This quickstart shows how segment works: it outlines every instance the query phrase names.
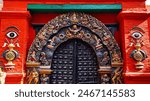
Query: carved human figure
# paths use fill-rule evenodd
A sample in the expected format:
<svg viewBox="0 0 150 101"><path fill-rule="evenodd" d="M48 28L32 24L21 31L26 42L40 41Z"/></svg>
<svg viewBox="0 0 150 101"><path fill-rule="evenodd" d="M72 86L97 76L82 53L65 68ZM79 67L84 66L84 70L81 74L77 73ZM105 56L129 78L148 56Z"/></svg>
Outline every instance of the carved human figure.
<svg viewBox="0 0 150 101"><path fill-rule="evenodd" d="M45 36L45 32L43 31L42 33L38 35L38 38L42 41L46 39Z"/></svg>
<svg viewBox="0 0 150 101"><path fill-rule="evenodd" d="M66 37L69 38L73 37L72 33L68 30L66 32Z"/></svg>
<svg viewBox="0 0 150 101"><path fill-rule="evenodd" d="M41 84L48 84L49 78L46 74L42 74L41 78L40 76Z"/></svg>
<svg viewBox="0 0 150 101"><path fill-rule="evenodd" d="M117 68L114 73L114 75L112 79L112 83L115 84L122 84L121 75L122 77L121 73L122 75L122 68L120 71L120 68Z"/></svg>
<svg viewBox="0 0 150 101"><path fill-rule="evenodd" d="M78 31L79 32L81 29L81 27L79 27L79 29L77 25L73 25L73 27L68 29L70 30L69 31L76 35Z"/></svg>
<svg viewBox="0 0 150 101"><path fill-rule="evenodd" d="M107 65L107 63L108 63L110 59L109 60L108 52L106 50L103 55L103 57L102 62L101 60L102 65Z"/></svg>
<svg viewBox="0 0 150 101"><path fill-rule="evenodd" d="M47 41L49 41L49 44L46 46L50 49L54 48L54 47L56 44L58 38L55 36L51 39Z"/></svg>
<svg viewBox="0 0 150 101"><path fill-rule="evenodd" d="M48 61L46 57L46 54L43 52L41 52L41 57L40 58L41 64L48 65Z"/></svg>
<svg viewBox="0 0 150 101"><path fill-rule="evenodd" d="M115 62L121 62L121 60L119 54L115 51L113 51L112 57L112 61Z"/></svg>
<svg viewBox="0 0 150 101"><path fill-rule="evenodd" d="M35 47L34 49L37 51L41 50L41 42L38 40L36 40Z"/></svg>
<svg viewBox="0 0 150 101"><path fill-rule="evenodd" d="M29 73L29 75L27 77L27 83L30 84L38 84L39 80L39 75L35 68Z"/></svg>
<svg viewBox="0 0 150 101"><path fill-rule="evenodd" d="M103 48L103 46L101 40L96 36L95 35L96 45L96 49L98 50L102 48Z"/></svg>
<svg viewBox="0 0 150 101"><path fill-rule="evenodd" d="M110 78L108 75L109 74L103 74L101 77L101 83L104 84L109 84Z"/></svg>
<svg viewBox="0 0 150 101"><path fill-rule="evenodd" d="M36 60L36 53L37 52L33 51L30 56L29 62L30 61L34 62L33 61L35 62Z"/></svg>
<svg viewBox="0 0 150 101"><path fill-rule="evenodd" d="M2 71L1 67L0 70L0 84L4 84L5 83L6 73Z"/></svg>
<svg viewBox="0 0 150 101"><path fill-rule="evenodd" d="M85 34L83 30L81 30L77 37L79 38L83 38L84 33Z"/></svg>

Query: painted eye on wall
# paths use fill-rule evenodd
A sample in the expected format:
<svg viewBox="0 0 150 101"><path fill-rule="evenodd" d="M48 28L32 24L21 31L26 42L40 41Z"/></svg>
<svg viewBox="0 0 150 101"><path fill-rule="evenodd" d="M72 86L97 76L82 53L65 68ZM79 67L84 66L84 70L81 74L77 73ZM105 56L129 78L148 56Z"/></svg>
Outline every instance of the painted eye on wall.
<svg viewBox="0 0 150 101"><path fill-rule="evenodd" d="M13 32L8 32L6 35L7 37L12 39L17 37L19 35L17 33L12 31Z"/></svg>
<svg viewBox="0 0 150 101"><path fill-rule="evenodd" d="M143 35L139 32L134 32L134 34L133 32L131 36L136 39L140 39Z"/></svg>

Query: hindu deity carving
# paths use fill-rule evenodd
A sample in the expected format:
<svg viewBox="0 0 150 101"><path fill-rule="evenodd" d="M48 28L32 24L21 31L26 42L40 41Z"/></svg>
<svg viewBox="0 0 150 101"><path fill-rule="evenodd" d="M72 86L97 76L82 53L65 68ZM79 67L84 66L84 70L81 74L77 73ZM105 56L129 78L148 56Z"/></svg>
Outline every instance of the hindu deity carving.
<svg viewBox="0 0 150 101"><path fill-rule="evenodd" d="M42 52L41 53L41 57L40 58L41 64L46 65L48 65L48 61L46 55L46 53Z"/></svg>
<svg viewBox="0 0 150 101"><path fill-rule="evenodd" d="M101 83L104 84L109 84L110 82L110 76L107 75L109 74L102 74L101 77Z"/></svg>
<svg viewBox="0 0 150 101"><path fill-rule="evenodd" d="M30 84L38 84L39 80L39 74L35 68L32 68L34 69L29 72L28 70L27 81L27 83Z"/></svg>
<svg viewBox="0 0 150 101"><path fill-rule="evenodd" d="M112 75L114 75L112 79L112 83L115 84L122 84L123 83L122 80L122 71L123 71L121 67L118 67L114 72L114 74Z"/></svg>
<svg viewBox="0 0 150 101"><path fill-rule="evenodd" d="M73 25L72 28L69 28L69 31L72 33L76 35L78 31L79 32L81 29L81 27L79 27L79 29L77 25Z"/></svg>
<svg viewBox="0 0 150 101"><path fill-rule="evenodd" d="M49 82L49 75L43 74L43 76L42 74L40 78L41 84L48 84Z"/></svg>
<svg viewBox="0 0 150 101"><path fill-rule="evenodd" d="M107 51L106 50L103 54L103 58L101 62L102 64L106 65L110 59L109 55Z"/></svg>

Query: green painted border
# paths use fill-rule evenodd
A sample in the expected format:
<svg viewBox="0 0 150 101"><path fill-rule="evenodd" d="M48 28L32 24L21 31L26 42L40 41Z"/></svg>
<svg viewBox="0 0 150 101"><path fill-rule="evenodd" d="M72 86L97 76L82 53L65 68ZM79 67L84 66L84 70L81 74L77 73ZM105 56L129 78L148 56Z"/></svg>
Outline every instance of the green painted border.
<svg viewBox="0 0 150 101"><path fill-rule="evenodd" d="M56 4L58 5L54 4L56 5L50 4L28 4L27 8L30 12L37 13L51 13L58 12L56 13L72 12L72 11L79 12L77 11L82 12L93 12L91 13L98 12L109 12L113 13L118 12L122 10L122 5L120 4L66 4L62 5Z"/></svg>

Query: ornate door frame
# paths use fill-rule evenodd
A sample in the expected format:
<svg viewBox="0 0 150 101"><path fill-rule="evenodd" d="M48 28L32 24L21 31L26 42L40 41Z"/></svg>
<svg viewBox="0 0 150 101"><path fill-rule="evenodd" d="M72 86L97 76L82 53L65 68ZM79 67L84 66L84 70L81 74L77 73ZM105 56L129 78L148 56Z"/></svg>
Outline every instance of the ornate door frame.
<svg viewBox="0 0 150 101"><path fill-rule="evenodd" d="M53 72L47 66L51 67L52 57L53 59L53 54L56 48L62 43L68 40L73 38L77 38L82 40L86 42L92 47L95 52L97 56L99 69L100 77L102 83L108 83L106 82L111 79L112 83L122 83L122 63L121 52L119 47L112 34L104 24L95 18L89 15L82 13L66 13L68 14L63 14L55 18L46 24L39 32L36 36L29 50L27 58L27 67L29 67L27 70L27 83L38 83L39 79L39 74L41 74L40 76L41 80L48 80L48 76ZM100 56L102 47L106 47L109 53L105 54L108 56ZM46 54L42 51L44 47L48 47L50 52L48 60ZM102 61L108 59L110 59L110 63L106 65ZM81 29L88 29L92 34L88 33ZM61 33L61 29L66 31L66 33ZM38 69L34 68L37 67ZM65 29L67 28L68 30Z"/></svg>

